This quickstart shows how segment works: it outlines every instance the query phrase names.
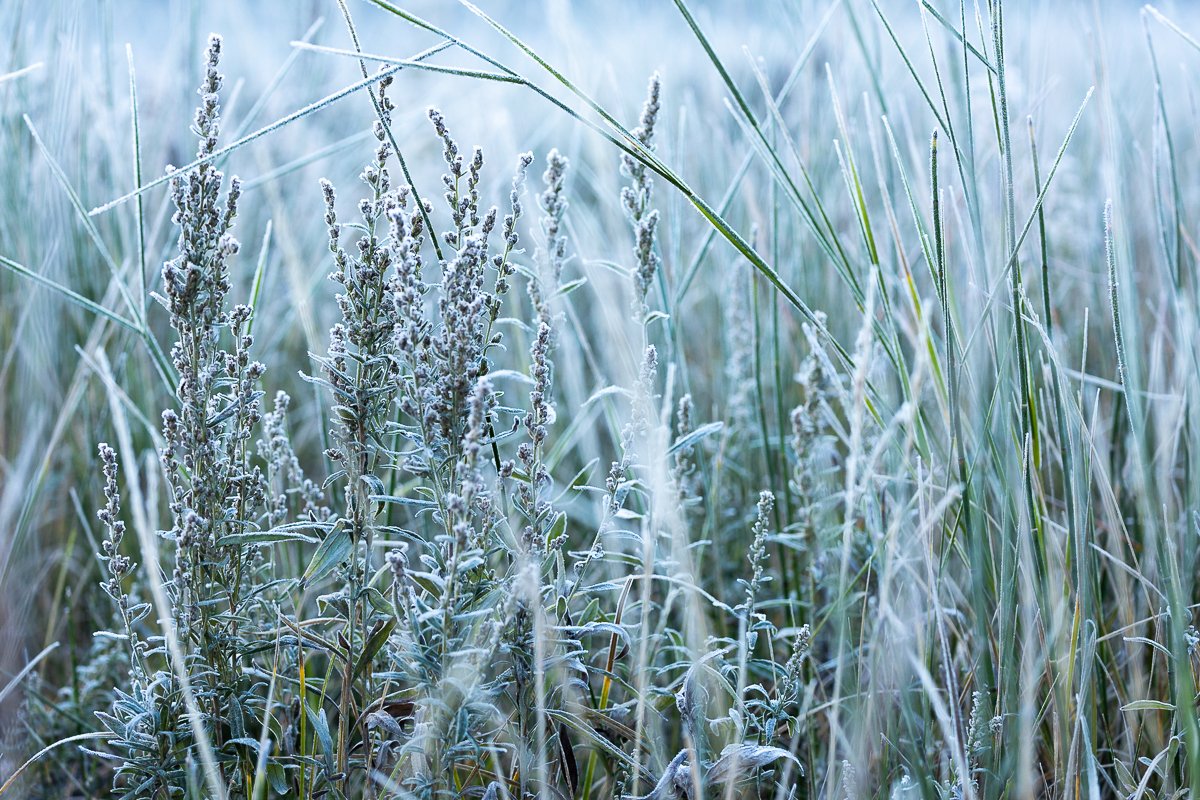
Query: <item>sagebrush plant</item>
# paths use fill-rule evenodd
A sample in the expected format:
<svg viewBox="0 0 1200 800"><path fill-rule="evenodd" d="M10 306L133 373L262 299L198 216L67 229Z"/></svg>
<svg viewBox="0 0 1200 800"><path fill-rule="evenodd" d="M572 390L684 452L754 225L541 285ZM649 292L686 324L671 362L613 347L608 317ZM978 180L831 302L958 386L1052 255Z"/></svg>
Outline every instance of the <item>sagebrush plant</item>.
<svg viewBox="0 0 1200 800"><path fill-rule="evenodd" d="M200 167L171 180L179 254L163 267L160 301L170 312L177 405L163 412L161 464L167 477L172 571L165 588L172 618L165 636L140 632L153 604L130 601L134 562L123 554L116 453L105 443L100 449L105 479L105 591L115 602L128 648L128 677L108 709L100 710L117 796L156 797L197 790L245 797L268 791L287 796L461 796L471 790L533 797L582 790L575 742L598 683L603 683L599 712L611 711L613 665L585 644L615 626L584 574L602 551L567 552L567 516L555 506L546 449L556 420L552 355L559 316L551 309L569 253L563 227L569 160L551 150L538 200L543 241L528 273L527 405L508 406L490 376L505 340L498 327L512 283L529 153L519 156L507 213L481 208L479 186L485 159L478 147L465 159L441 112L427 114L443 149L446 227L437 232L442 256L430 263L426 224L440 211L390 175L391 76L377 82L374 156L359 176L366 189L353 226L340 221L336 188L321 181L339 313L317 375L304 377L329 393L325 459L332 470L321 489L303 473L288 434L289 396L278 393L271 413L262 411L264 364L251 360L253 307L228 301L238 242L232 235L241 185L208 163L220 142L221 38L209 42L195 123ZM658 372L655 346L649 343L610 477L606 535L633 534L620 528L651 500L639 483L641 442L657 428ZM649 685L638 677L634 730L589 743L588 785L635 792L653 777L643 745ZM682 753L658 784L684 787L683 778L733 786L748 779L738 761L762 768L790 755L768 735L723 751ZM635 308L648 313L646 293L658 264L646 168L625 159L633 185L622 194L636 239ZM761 628L752 597L762 577L766 527L761 501L747 603L732 610ZM288 576L278 552L296 544L313 546L304 572ZM656 538L644 529L632 554L651 577L657 556ZM654 78L639 139L649 146L660 93ZM647 580L637 602L644 617L659 603ZM690 715L705 714L694 698L678 705ZM739 741L755 729L737 725Z"/></svg>
<svg viewBox="0 0 1200 800"><path fill-rule="evenodd" d="M624 799L1200 797L1195 576L1200 531L1196 257L1191 220L1197 147L1185 98L1196 53L1195 14L1089 6L1087 57L1067 53L1074 4L844 2L691 8L686 0L624 14L571 8L582 19L622 17L616 39L597 24L570 62L467 3L436 26L398 3L369 0L378 31L356 27L357 8L335 3L354 49L320 46L315 22L255 101L256 69L227 89L222 71L239 49L183 31L201 69L193 158L164 133L171 115L141 116L131 47L127 109L101 70L32 85L21 12L0 11L16 60L0 70L0 168L0 520L1 658L0 796ZM352 59L356 81L312 103L320 79L283 80L299 58ZM516 133L503 167L463 141L508 126ZM599 65L621 100L609 107L569 74ZM485 51L457 28L483 24L516 49ZM416 56L390 54L393 29L431 39ZM272 95L296 83L295 110L265 122ZM68 13L54 46L93 31ZM40 310L64 300L59 332L46 331ZM320 117L336 101L374 118ZM141 163L185 163L147 181ZM45 630L8 631L27 610ZM725 58L746 36L753 59ZM558 12L544 29L571 41ZM45 133L56 112L76 127ZM30 195L40 180L62 195Z"/></svg>

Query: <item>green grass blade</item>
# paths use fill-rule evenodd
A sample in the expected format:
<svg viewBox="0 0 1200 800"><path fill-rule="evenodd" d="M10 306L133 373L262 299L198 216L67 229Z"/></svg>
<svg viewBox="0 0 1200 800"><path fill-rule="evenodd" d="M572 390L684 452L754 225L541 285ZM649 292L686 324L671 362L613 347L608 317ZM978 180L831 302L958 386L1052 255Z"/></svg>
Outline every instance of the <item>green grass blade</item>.
<svg viewBox="0 0 1200 800"><path fill-rule="evenodd" d="M42 286L49 288L69 301L92 313L110 320L135 333L141 334L140 325L118 314L64 286L4 256L0 256L0 265Z"/></svg>

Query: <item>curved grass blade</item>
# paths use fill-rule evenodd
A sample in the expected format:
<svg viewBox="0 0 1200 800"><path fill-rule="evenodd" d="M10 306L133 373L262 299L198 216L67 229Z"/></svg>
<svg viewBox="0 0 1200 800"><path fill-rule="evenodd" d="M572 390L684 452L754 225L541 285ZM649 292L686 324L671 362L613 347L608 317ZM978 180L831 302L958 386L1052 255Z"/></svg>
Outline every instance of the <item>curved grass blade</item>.
<svg viewBox="0 0 1200 800"><path fill-rule="evenodd" d="M152 180L134 191L110 201L87 212L87 216L96 216L137 197L149 190L166 183L173 177L184 175L202 165L217 160L249 143L323 109L344 98L378 82L384 78L397 73L409 64L397 64L374 75L349 85L324 97L222 147L208 155L194 160L178 168L173 172ZM410 60L416 60L432 55L432 51L426 51Z"/></svg>
<svg viewBox="0 0 1200 800"><path fill-rule="evenodd" d="M142 329L138 324L124 317L85 297L63 285L27 268L19 263L0 255L0 265L14 272L58 293L71 302L90 312L103 317L135 333L141 334Z"/></svg>

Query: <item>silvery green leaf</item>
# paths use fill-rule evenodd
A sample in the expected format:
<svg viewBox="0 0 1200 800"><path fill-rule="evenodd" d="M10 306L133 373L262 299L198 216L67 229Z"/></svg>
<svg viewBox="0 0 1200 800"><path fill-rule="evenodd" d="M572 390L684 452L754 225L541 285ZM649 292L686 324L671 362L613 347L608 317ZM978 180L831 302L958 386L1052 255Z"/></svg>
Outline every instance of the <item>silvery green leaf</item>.
<svg viewBox="0 0 1200 800"><path fill-rule="evenodd" d="M314 712L307 702L302 702L309 722L313 726L321 746L325 768L328 775L332 775L335 771L334 762L334 751L331 733L325 711L323 707L319 712Z"/></svg>
<svg viewBox="0 0 1200 800"><path fill-rule="evenodd" d="M707 771L708 781L726 783L750 777L749 771L762 767L782 758L796 759L790 752L781 748L743 743L730 745L723 750L721 756Z"/></svg>
<svg viewBox="0 0 1200 800"><path fill-rule="evenodd" d="M676 792L680 788L679 779L684 778L685 785L690 786L691 781L687 780L690 772L684 762L688 754L687 750L681 750L668 765L657 783L649 793L640 797L626 796L626 800L676 800L680 795Z"/></svg>
<svg viewBox="0 0 1200 800"><path fill-rule="evenodd" d="M349 531L339 524L330 533L321 543L315 552L309 564L302 577L304 583L321 578L336 566L350 556L353 546Z"/></svg>
<svg viewBox="0 0 1200 800"><path fill-rule="evenodd" d="M221 537L216 541L219 546L262 545L271 545L286 542L302 542L314 544L320 541L315 537L303 534L298 532L295 527L283 526L265 531L250 531L231 533Z"/></svg>
<svg viewBox="0 0 1200 800"><path fill-rule="evenodd" d="M372 712L367 716L366 721L368 729L382 729L389 735L398 740L404 739L404 731L400 725L391 715L382 710Z"/></svg>
<svg viewBox="0 0 1200 800"><path fill-rule="evenodd" d="M720 431L724 428L724 422L718 421L703 425L675 441L668 450L668 454L672 454L680 450L691 447L704 438Z"/></svg>
<svg viewBox="0 0 1200 800"><path fill-rule="evenodd" d="M369 497L371 501L384 504L403 505L412 506L422 508L429 508L437 505L432 501L409 497L405 497L383 494L374 494Z"/></svg>
<svg viewBox="0 0 1200 800"><path fill-rule="evenodd" d="M386 489L381 479L372 474L363 474L360 478L368 487L371 490L372 496L385 495Z"/></svg>
<svg viewBox="0 0 1200 800"><path fill-rule="evenodd" d="M587 277L581 277L565 283L556 290L556 296L563 297L568 295L588 283Z"/></svg>

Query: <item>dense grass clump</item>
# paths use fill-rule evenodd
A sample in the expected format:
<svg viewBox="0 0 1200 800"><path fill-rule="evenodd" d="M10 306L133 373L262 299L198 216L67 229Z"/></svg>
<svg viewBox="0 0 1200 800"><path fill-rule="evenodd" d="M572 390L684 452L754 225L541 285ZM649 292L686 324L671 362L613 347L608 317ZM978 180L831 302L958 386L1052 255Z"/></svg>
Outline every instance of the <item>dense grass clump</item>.
<svg viewBox="0 0 1200 800"><path fill-rule="evenodd" d="M1192 218L1200 160L1192 95L1200 22L1188 8L945 0L583 6L333 1L268 9L196 4L188 20L148 4L136 30L111 6L5 4L0 18L0 182L0 797L600 798L1200 798L1196 608L1200 522L1200 299Z"/></svg>

